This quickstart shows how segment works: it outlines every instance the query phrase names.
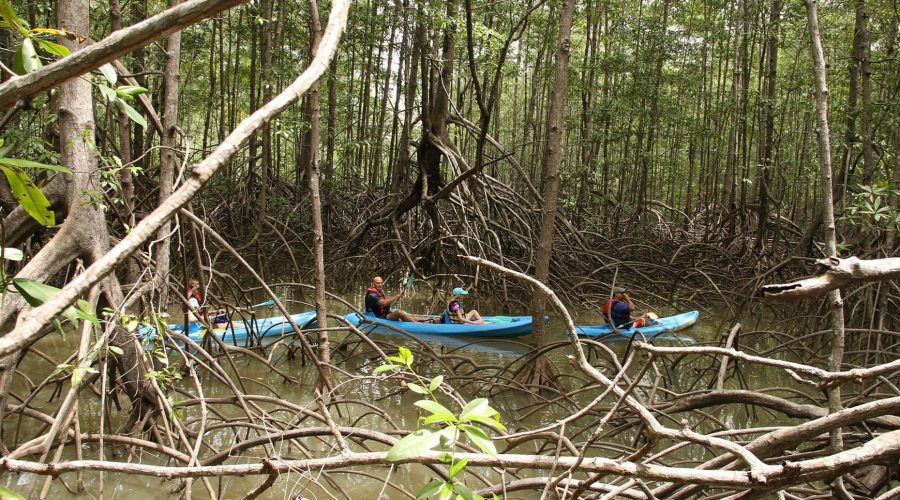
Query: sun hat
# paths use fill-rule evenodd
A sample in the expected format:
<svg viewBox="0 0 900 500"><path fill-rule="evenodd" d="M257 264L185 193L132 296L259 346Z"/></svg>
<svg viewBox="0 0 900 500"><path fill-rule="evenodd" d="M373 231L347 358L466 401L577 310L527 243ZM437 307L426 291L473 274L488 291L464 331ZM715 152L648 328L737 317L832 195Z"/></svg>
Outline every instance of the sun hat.
<svg viewBox="0 0 900 500"><path fill-rule="evenodd" d="M625 293L629 290L625 287L620 287L618 286L613 288L613 294L620 293Z"/></svg>
<svg viewBox="0 0 900 500"><path fill-rule="evenodd" d="M459 287L452 289L452 294L455 296L461 296L459 295L465 296L469 295L469 292L463 288Z"/></svg>

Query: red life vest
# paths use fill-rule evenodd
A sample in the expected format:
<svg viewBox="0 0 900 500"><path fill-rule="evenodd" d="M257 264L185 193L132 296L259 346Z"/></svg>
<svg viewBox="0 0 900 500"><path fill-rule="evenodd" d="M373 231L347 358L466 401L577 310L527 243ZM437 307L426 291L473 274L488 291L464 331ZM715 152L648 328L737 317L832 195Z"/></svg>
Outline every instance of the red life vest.
<svg viewBox="0 0 900 500"><path fill-rule="evenodd" d="M198 290L195 289L188 292L188 302L191 296L192 296L196 299L198 304L202 304L202 300ZM182 312L188 312L189 308L188 303L182 303Z"/></svg>
<svg viewBox="0 0 900 500"><path fill-rule="evenodd" d="M373 303L369 303L366 299L366 308L380 318L384 318L389 311L389 307L384 306L377 302ZM371 287L366 290L366 297L368 298L369 293L373 293L373 292L379 296L381 300L385 299L385 295L380 291L373 287Z"/></svg>

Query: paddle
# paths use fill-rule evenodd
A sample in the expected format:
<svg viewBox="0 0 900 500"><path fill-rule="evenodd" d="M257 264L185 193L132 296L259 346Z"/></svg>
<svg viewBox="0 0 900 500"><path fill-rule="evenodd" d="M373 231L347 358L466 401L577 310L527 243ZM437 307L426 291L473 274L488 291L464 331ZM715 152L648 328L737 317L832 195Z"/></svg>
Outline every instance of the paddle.
<svg viewBox="0 0 900 500"><path fill-rule="evenodd" d="M275 301L274 299L270 299L266 301L261 303L249 306L249 309L253 309L259 307L264 307L271 306L275 305ZM283 298L279 296L280 297L277 297L279 301L283 301Z"/></svg>

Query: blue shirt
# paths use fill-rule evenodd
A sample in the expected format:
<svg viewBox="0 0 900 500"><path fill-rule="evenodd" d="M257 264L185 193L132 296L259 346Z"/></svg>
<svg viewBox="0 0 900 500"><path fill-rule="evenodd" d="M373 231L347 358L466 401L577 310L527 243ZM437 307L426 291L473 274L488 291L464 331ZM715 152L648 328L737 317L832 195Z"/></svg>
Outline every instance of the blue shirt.
<svg viewBox="0 0 900 500"><path fill-rule="evenodd" d="M613 300L610 313L613 323L616 327L630 326L631 318L630 314L631 310L626 302Z"/></svg>

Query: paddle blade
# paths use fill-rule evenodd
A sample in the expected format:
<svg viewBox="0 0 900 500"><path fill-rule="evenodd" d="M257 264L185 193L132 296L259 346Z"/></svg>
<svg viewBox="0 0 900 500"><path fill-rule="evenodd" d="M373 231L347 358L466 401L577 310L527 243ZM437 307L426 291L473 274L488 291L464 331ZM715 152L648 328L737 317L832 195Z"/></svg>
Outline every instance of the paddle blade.
<svg viewBox="0 0 900 500"><path fill-rule="evenodd" d="M414 275L411 274L408 278L406 282L406 289L411 289L413 288L414 280Z"/></svg>

